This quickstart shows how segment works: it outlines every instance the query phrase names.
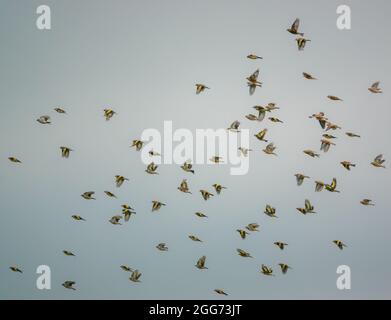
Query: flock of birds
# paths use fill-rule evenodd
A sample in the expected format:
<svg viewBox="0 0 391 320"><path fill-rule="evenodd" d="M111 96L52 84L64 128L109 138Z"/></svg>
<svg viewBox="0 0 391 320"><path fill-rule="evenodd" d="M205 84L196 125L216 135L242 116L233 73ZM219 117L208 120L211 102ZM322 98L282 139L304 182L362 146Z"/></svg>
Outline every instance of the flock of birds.
<svg viewBox="0 0 391 320"><path fill-rule="evenodd" d="M320 150L326 153L335 144L333 140L337 138L331 132L341 130L340 126L330 121L323 112L308 116L319 122L320 126L324 131L321 141ZM249 114L244 117L250 121L262 122L267 114L279 109L274 102L264 106L258 105L254 106L255 114ZM110 218L109 222L114 225L121 225L123 219L126 223L136 211L130 205L124 204L122 208L122 215L116 215ZM304 38L304 34L299 32L300 19L296 19L292 25L287 31L292 34L297 35L296 42L299 51L304 50L305 46L309 39ZM276 155L276 147L273 142L269 142L266 138L269 129L265 128L254 135L259 141L267 143L263 150L266 155ZM337 178L332 178L331 182L315 181L315 192L320 192L325 189L330 192L340 192L337 188ZM246 78L250 95L253 95L257 87L262 87L262 83L259 79L259 68ZM241 238L245 239L251 232L257 232L260 226L256 223L250 223L246 226L236 230ZM121 269L130 274L129 280L133 282L140 282L141 272L126 265L120 265ZM315 209L310 200L306 199L303 207L297 208L298 212L304 215L315 213ZM383 155L378 154L370 164L377 168L385 168ZM276 208L268 204L264 208L264 214L272 218L278 218ZM273 267L262 264L259 271L266 276L275 276ZM206 256L202 256L195 262L195 267L202 270L207 269L206 262ZM297 187L301 185L310 177L302 173L295 173ZM187 180L183 179L177 189L181 192L191 194ZM144 141L135 138L130 146L139 152L144 146ZM153 175L158 173L158 166L152 161L146 168L146 173ZM195 173L191 161L186 161L180 168L187 173ZM74 150L62 145L60 149L62 157L68 159ZM166 204L157 200L153 200L151 210L155 212L163 208ZM115 183L118 188L130 179L120 175L115 175ZM374 82L368 89L371 93L376 94L382 93L378 82ZM45 115L37 119L38 123L45 125L51 124L51 116ZM200 193L205 202L215 195L210 191L201 189ZM345 169L349 171L357 165L347 160L339 162ZM67 280L61 285L67 289L76 290L75 281ZM104 109L104 118L108 121L117 113L111 109ZM95 200L95 192L87 191L80 195L86 200ZM226 129L235 132L239 132L240 122L236 120ZM204 84L196 83L196 90L197 95L210 88ZM302 150L307 156L315 158L321 155L315 151L310 149ZM343 250L347 245L341 240L337 239L332 241L338 249ZM282 274L286 274L291 267L286 263L278 263ZM237 150L243 157L247 157L252 150L241 147ZM220 194L226 187L219 184L212 184L216 194ZM237 252L240 257L249 258L251 254L238 247ZM167 243L158 243L155 248L160 251L168 251ZM313 75L303 71L304 80L318 80ZM362 199L361 204L365 206L374 206L372 199ZM274 243L281 251L289 244L280 241ZM214 156L210 160L217 164L223 162L222 157ZM12 265L9 269L14 272L23 273L22 268ZM71 215L72 219L79 221L87 221L81 215ZM263 58L255 54L250 54L246 57L251 60L257 60ZM17 165L23 162L12 155L9 160ZM196 242L203 242L196 235L188 235L189 239ZM278 117L267 117L271 122L284 123ZM345 132L349 138L360 138L360 134ZM151 158L161 156L159 152L148 150ZM222 289L213 289L218 295L229 295ZM344 101L336 96L330 95L326 97L333 101ZM115 193L108 191L103 191L109 198L116 198ZM201 212L195 212L196 217L204 219L208 217ZM63 254L67 256L76 256L73 252L63 249ZM63 108L54 108L58 114L67 114Z"/></svg>

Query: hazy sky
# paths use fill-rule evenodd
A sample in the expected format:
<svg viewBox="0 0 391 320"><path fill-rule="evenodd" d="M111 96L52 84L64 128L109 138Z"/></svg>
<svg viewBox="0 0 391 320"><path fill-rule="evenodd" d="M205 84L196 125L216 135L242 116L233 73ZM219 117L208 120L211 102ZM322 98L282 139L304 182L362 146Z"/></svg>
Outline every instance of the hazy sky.
<svg viewBox="0 0 391 320"><path fill-rule="evenodd" d="M391 161L390 128L389 124L391 83L390 68L389 17L391 6L390 1L257 1L203 0L91 1L26 1L2 0L0 4L0 37L2 41L0 58L0 195L0 299L216 299L213 289L222 287L233 299L372 298L391 298L390 248L391 200L389 195L390 169L373 168L370 163L377 154L384 153L388 166ZM147 128L162 129L164 120L172 120L174 128L224 128L237 119L254 134L267 126L269 139L276 144L278 157L267 156L260 150L266 145L252 138L249 174L242 176L229 176L229 166L195 166L195 176L184 173L177 165L162 165L157 176L148 175L138 153L128 145ZM336 145L318 159L309 158L301 151L308 148L319 151L322 132L319 125L307 116L320 111L343 128L334 132ZM274 102L281 108L272 115L283 119L284 124L250 122L243 117L253 111L252 106ZM311 41L301 53L296 49L295 37L285 31L297 16L301 19L301 29ZM52 13L52 31L41 31L36 28L36 7L42 4L50 5ZM353 29L342 31L336 28L336 7L341 4L351 5ZM41 291L36 288L36 267L47 264L52 270L52 290ZM352 273L352 290L343 292L336 288L337 267L343 264L350 266ZM108 221L126 203L132 205L138 213L122 226L111 225ZM229 188L205 203L197 191L218 182ZM329 182L337 176L340 193L314 192L314 179ZM264 86L249 96L245 80L258 67ZM260 223L260 231L242 241L235 230L253 222ZM129 275L119 268L123 263L142 272L141 284L128 281ZM308 197L318 214L304 216L295 211ZM272 219L263 214L266 203L276 206L279 219ZM182 194L176 189L183 178L187 178L193 195ZM384 94L372 95L367 89L376 80L380 80ZM276 277L266 277L258 272L262 263L275 269ZM297 188L294 175L301 171L312 178ZM75 150L69 159L61 159L59 148L63 144ZM157 213L151 213L151 202L154 198L168 204ZM207 255L207 270L198 270L193 266L201 255ZM52 126L42 126L34 120L47 113L52 117ZM120 188L115 188L114 177L119 173L131 179ZM112 107L118 114L107 123L103 116L104 107ZM206 83L212 89L196 96L194 83ZM358 166L349 173L338 163L343 160L353 161ZM79 194L92 190L96 192L97 201L85 201ZM77 291L67 290L60 285L66 280L75 280ZM253 254L253 259L239 258L235 248L241 248ZM283 276L278 267L279 262L289 263L293 269ZM349 246L342 252L331 243L335 239L342 240ZM365 207L359 204L362 198L372 198L376 207ZM52 111L55 106L63 106L69 114L61 116ZM303 80L302 71L312 73L319 81ZM277 240L290 244L283 252L273 244ZM325 97L330 94L342 97L344 102L331 102ZM154 247L164 241L170 249L160 253ZM74 222L70 216L76 213L86 218L86 222ZM245 58L251 52L264 57L256 62ZM104 189L117 193L117 201L104 196ZM9 155L23 160L22 166L9 163ZM361 134L361 139L347 138L345 130ZM205 241L197 244L187 238L190 233ZM193 214L198 210L210 217L202 221ZM22 275L9 271L14 264L24 270ZM63 256L64 249L74 252L76 257Z"/></svg>

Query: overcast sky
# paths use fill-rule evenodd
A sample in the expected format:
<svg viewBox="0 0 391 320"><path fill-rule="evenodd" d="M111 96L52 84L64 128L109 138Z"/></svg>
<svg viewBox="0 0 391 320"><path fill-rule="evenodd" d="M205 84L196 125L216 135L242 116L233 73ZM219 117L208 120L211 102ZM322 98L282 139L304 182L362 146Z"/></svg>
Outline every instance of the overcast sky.
<svg viewBox="0 0 391 320"><path fill-rule="evenodd" d="M2 40L0 66L0 195L0 299L217 299L214 289L223 288L232 299L373 298L391 298L390 249L391 200L389 195L390 169L373 168L369 163L381 152L391 162L390 95L391 91L389 25L390 1L279 1L243 0L91 1L26 1L2 0L0 6L0 36ZM174 129L225 128L236 119L253 134L264 128L269 128L268 137L277 147L278 157L267 156L260 150L266 145L252 137L249 174L241 176L230 176L228 165L216 166L196 165L194 176L186 173L177 165L161 165L158 175L147 175L139 153L128 147L147 127L162 130L164 120L172 121ZM334 131L336 145L317 160L302 154L304 149L319 150L322 131L318 123L307 116L324 111L331 121L341 126L342 130ZM284 120L284 124L250 122L243 117L253 111L252 106L274 102L281 108L272 115ZM302 52L298 52L294 36L285 31L297 16L301 19L300 29L311 41ZM352 14L352 30L341 31L336 26L336 10L339 4L349 4ZM350 266L352 274L352 290L339 291L336 286L336 268L342 264ZM41 31L36 28L36 8L44 3L51 7L52 30ZM48 264L52 273L52 290L43 291L36 289L36 267ZM135 208L138 214L120 227L107 222L126 203ZM245 78L259 67L263 85L252 97L248 93ZM337 177L340 193L314 192L314 179L328 182ZM211 189L213 183L220 183L228 188L208 201L202 199L198 190ZM253 222L261 224L260 230L243 241L235 230ZM142 272L141 283L132 283L120 268L123 263ZM310 198L318 214L303 216L295 210ZM263 214L266 203L276 207L279 219L272 219ZM311 177L300 188L296 186L294 173L302 172ZM373 95L366 89L378 79L385 93ZM184 177L188 179L192 195L180 193L177 188ZM277 276L267 277L258 272L262 263L271 266ZM118 173L131 179L120 188L115 188L114 177ZM156 213L151 213L151 200L160 200L168 205ZM193 266L202 255L207 255L207 270L198 270ZM68 159L62 159L59 149L63 144L75 150ZM51 115L52 124L44 127L35 121L40 115ZM118 113L107 123L103 116L104 107L112 108ZM79 194L92 190L96 192L97 201L85 201ZM195 83L206 83L211 89L199 95L195 94ZM236 254L237 247L249 251L255 258L246 260ZM358 165L349 172L338 163L347 159ZM282 261L294 268L283 276L277 265ZM64 289L61 285L66 280L76 281L76 291ZM363 198L373 199L376 207L365 207L359 204ZM331 242L337 238L349 246L341 251ZM164 241L170 249L160 253L154 246ZM312 73L318 81L303 80L302 71ZM52 109L58 106L66 108L68 115L56 114ZM275 240L289 243L282 252L274 244ZM72 213L84 216L86 223L71 220ZM264 57L256 61L245 59L250 52ZM347 138L346 130L360 134L362 139ZM105 189L114 192L119 199L109 199L104 194ZM8 268L15 265L23 269L23 274L12 273ZM9 163L9 155L23 160L21 165ZM340 96L344 102L331 102L326 95ZM192 233L204 242L196 243L187 238ZM198 210L209 217L203 220L193 215ZM63 256L63 249L75 252L76 257Z"/></svg>

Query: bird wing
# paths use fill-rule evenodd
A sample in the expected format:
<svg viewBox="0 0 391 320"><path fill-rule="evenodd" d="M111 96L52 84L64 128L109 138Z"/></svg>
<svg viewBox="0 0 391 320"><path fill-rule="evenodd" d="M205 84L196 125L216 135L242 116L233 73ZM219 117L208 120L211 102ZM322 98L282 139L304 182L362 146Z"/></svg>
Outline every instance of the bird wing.
<svg viewBox="0 0 391 320"><path fill-rule="evenodd" d="M297 17L296 19L292 25L291 29L297 32L297 31L299 27L300 21Z"/></svg>

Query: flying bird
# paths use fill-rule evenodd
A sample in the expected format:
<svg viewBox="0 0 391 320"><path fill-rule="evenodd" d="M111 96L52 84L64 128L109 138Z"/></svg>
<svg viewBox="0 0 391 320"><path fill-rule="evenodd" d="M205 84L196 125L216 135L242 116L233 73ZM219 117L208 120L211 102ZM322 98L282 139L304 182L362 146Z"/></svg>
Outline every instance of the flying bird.
<svg viewBox="0 0 391 320"><path fill-rule="evenodd" d="M237 231L242 239L245 239L247 234L248 236L249 234L247 231L240 229L235 230Z"/></svg>
<svg viewBox="0 0 391 320"><path fill-rule="evenodd" d="M274 117L270 117L268 118L271 122L278 123L283 123L283 121L278 118Z"/></svg>
<svg viewBox="0 0 391 320"><path fill-rule="evenodd" d="M78 215L73 215L71 216L74 220L79 221L87 221L85 219Z"/></svg>
<svg viewBox="0 0 391 320"><path fill-rule="evenodd" d="M275 214L276 214L276 209L273 207L269 205L266 205L266 207L264 213L270 217L278 218L277 217Z"/></svg>
<svg viewBox="0 0 391 320"><path fill-rule="evenodd" d="M356 164L354 164L348 161L344 161L340 162L340 163L343 167L349 171L350 171L351 167L356 167Z"/></svg>
<svg viewBox="0 0 391 320"><path fill-rule="evenodd" d="M206 89L211 89L203 84L197 84L195 85L196 87L196 94L200 94L202 92Z"/></svg>
<svg viewBox="0 0 391 320"><path fill-rule="evenodd" d="M92 191L87 191L89 192L85 192L81 195L84 199L89 200L97 200L92 196L96 193Z"/></svg>
<svg viewBox="0 0 391 320"><path fill-rule="evenodd" d="M66 250L63 250L64 255L69 256L75 256L75 254L70 251Z"/></svg>
<svg viewBox="0 0 391 320"><path fill-rule="evenodd" d="M318 192L322 191L325 185L323 182L319 181L315 181L315 192Z"/></svg>
<svg viewBox="0 0 391 320"><path fill-rule="evenodd" d="M129 147L135 147L137 151L140 151L142 148L144 144L144 142L140 140L133 140L132 143L133 144Z"/></svg>
<svg viewBox="0 0 391 320"><path fill-rule="evenodd" d="M203 214L205 213L199 212L195 212L195 215L201 218L207 218L207 215Z"/></svg>
<svg viewBox="0 0 391 320"><path fill-rule="evenodd" d="M300 51L304 50L305 47L307 42L311 41L312 40L308 39L302 37L298 37L300 38L296 38L297 46L298 46L298 50Z"/></svg>
<svg viewBox="0 0 391 320"><path fill-rule="evenodd" d="M250 151L252 151L252 149L242 148L244 147L239 147L238 149L244 157L247 157Z"/></svg>
<svg viewBox="0 0 391 320"><path fill-rule="evenodd" d="M335 124L330 122L326 122L326 131L333 130L342 129L341 127Z"/></svg>
<svg viewBox="0 0 391 320"><path fill-rule="evenodd" d="M292 34L297 35L304 36L304 33L299 33L298 31L300 23L300 19L298 18L296 18L291 27L287 29L288 32Z"/></svg>
<svg viewBox="0 0 391 320"><path fill-rule="evenodd" d="M241 249L237 249L238 255L242 257L246 257L253 258L250 253L247 252Z"/></svg>
<svg viewBox="0 0 391 320"><path fill-rule="evenodd" d="M290 266L284 263L279 263L280 269L281 267L281 272L284 274L286 274L288 270L288 269L292 269Z"/></svg>
<svg viewBox="0 0 391 320"><path fill-rule="evenodd" d="M199 237L192 235L187 236L190 237L188 238L195 242L202 242L202 240L198 238Z"/></svg>
<svg viewBox="0 0 391 320"><path fill-rule="evenodd" d="M257 229L259 228L259 224L255 223L251 223L247 225L246 228L248 230L252 232L256 231L260 231Z"/></svg>
<svg viewBox="0 0 391 320"><path fill-rule="evenodd" d="M265 137L267 133L268 129L266 128L262 130L255 135L254 135L257 139L261 141L268 142L268 140L265 140Z"/></svg>
<svg viewBox="0 0 391 320"><path fill-rule="evenodd" d="M59 107L55 108L54 107L54 111L55 111L60 114L66 114L66 111L63 109Z"/></svg>
<svg viewBox="0 0 391 320"><path fill-rule="evenodd" d="M60 147L62 157L65 158L69 158L70 152L74 151L70 148L62 146L63 147Z"/></svg>
<svg viewBox="0 0 391 320"><path fill-rule="evenodd" d="M187 193L191 194L191 192L189 190L188 184L186 179L183 179L179 187L178 186L178 190L184 193Z"/></svg>
<svg viewBox="0 0 391 320"><path fill-rule="evenodd" d="M23 273L23 271L19 268L15 266L10 266L12 267L9 267L11 271L18 273Z"/></svg>
<svg viewBox="0 0 391 320"><path fill-rule="evenodd" d="M107 122L108 121L117 113L114 110L110 109L104 109L104 116Z"/></svg>
<svg viewBox="0 0 391 320"><path fill-rule="evenodd" d="M163 206L165 206L167 205L163 203L158 201L152 201L152 212L157 211Z"/></svg>
<svg viewBox="0 0 391 320"><path fill-rule="evenodd" d="M330 184L326 184L325 186L326 190L330 191L331 192L335 192L339 193L341 191L336 190L337 185L337 181L336 178L333 178L332 183Z"/></svg>
<svg viewBox="0 0 391 320"><path fill-rule="evenodd" d="M9 160L10 161L14 163L20 163L18 164L22 163L20 160L14 157L10 157L8 158Z"/></svg>
<svg viewBox="0 0 391 320"><path fill-rule="evenodd" d="M325 129L326 125L328 119L325 116L324 112L320 112L312 115L308 117L311 118L309 119L314 118L319 121L319 123L322 129Z"/></svg>
<svg viewBox="0 0 391 320"><path fill-rule="evenodd" d="M298 186L301 186L306 178L309 179L310 177L300 173L296 173L298 174L295 174L296 180Z"/></svg>
<svg viewBox="0 0 391 320"><path fill-rule="evenodd" d="M302 73L304 78L310 80L317 80L317 78L313 77L311 74L304 72Z"/></svg>
<svg viewBox="0 0 391 320"><path fill-rule="evenodd" d="M344 101L342 99L336 96L332 95L329 95L326 97L333 101Z"/></svg>
<svg viewBox="0 0 391 320"><path fill-rule="evenodd" d="M136 212L132 210L135 210L131 208L130 207L126 208L123 207L127 205L123 205L122 214L124 215L124 219L126 223L127 222L129 221L132 214L136 214Z"/></svg>
<svg viewBox="0 0 391 320"><path fill-rule="evenodd" d="M280 250L284 250L285 246L289 245L287 243L283 243L283 242L278 241L273 243L278 247L279 247Z"/></svg>
<svg viewBox="0 0 391 320"><path fill-rule="evenodd" d="M123 225L120 222L122 218L122 216L118 215L111 217L109 220L110 223L114 225Z"/></svg>
<svg viewBox="0 0 391 320"><path fill-rule="evenodd" d="M274 151L277 148L274 145L274 143L270 143L265 147L266 148L262 150L263 152L269 155L273 155L277 156L276 152L275 154Z"/></svg>
<svg viewBox="0 0 391 320"><path fill-rule="evenodd" d="M51 124L51 120L50 116L46 115L42 116L41 116L37 119L37 123L38 122L41 124Z"/></svg>
<svg viewBox="0 0 391 320"><path fill-rule="evenodd" d="M239 127L240 126L240 122L236 120L226 129L232 132L240 132Z"/></svg>
<svg viewBox="0 0 391 320"><path fill-rule="evenodd" d="M347 247L346 244L345 244L340 240L333 240L333 243L341 250L343 250L344 247Z"/></svg>
<svg viewBox="0 0 391 320"><path fill-rule="evenodd" d="M186 161L181 167L185 172L190 172L194 174L194 170L191 168L193 167L190 161L190 160Z"/></svg>
<svg viewBox="0 0 391 320"><path fill-rule="evenodd" d="M195 266L199 269L208 269L205 265L206 260L206 256L202 256L197 262Z"/></svg>
<svg viewBox="0 0 391 320"><path fill-rule="evenodd" d="M250 54L246 56L248 57L247 58L252 60L263 59L263 58L255 54Z"/></svg>
<svg viewBox="0 0 391 320"><path fill-rule="evenodd" d="M211 185L213 186L217 194L220 194L223 189L227 189L227 188L219 184L215 184Z"/></svg>
<svg viewBox="0 0 391 320"><path fill-rule="evenodd" d="M142 282L139 280L142 274L137 270L134 270L131 274L130 278L129 279L130 281L135 282Z"/></svg>
<svg viewBox="0 0 391 320"><path fill-rule="evenodd" d="M315 158L315 157L319 157L321 156L312 150L308 149L304 150L303 152L309 156Z"/></svg>
<svg viewBox="0 0 391 320"><path fill-rule="evenodd" d="M349 137L355 137L360 138L361 136L357 134L349 132L344 133Z"/></svg>
<svg viewBox="0 0 391 320"><path fill-rule="evenodd" d="M113 198L117 198L115 194L109 191L104 191L105 194L109 197Z"/></svg>
<svg viewBox="0 0 391 320"><path fill-rule="evenodd" d="M165 243L160 243L155 247L160 251L168 251L168 248Z"/></svg>
<svg viewBox="0 0 391 320"><path fill-rule="evenodd" d="M206 190L200 190L202 196L204 200L208 200L211 196L215 196L214 195Z"/></svg>
<svg viewBox="0 0 391 320"><path fill-rule="evenodd" d="M220 289L214 289L214 293L215 292L220 295L228 296L228 295L224 290Z"/></svg>
<svg viewBox="0 0 391 320"><path fill-rule="evenodd" d="M375 167L387 168L382 164L385 162L385 159L383 159L383 155L381 154L379 154L379 155L375 157L375 159L370 163Z"/></svg>
<svg viewBox="0 0 391 320"><path fill-rule="evenodd" d="M247 84L249 88L249 91L250 95L253 95L254 92L257 87L262 87L262 82L258 81L259 71L259 69L258 69L248 77L246 78L247 80Z"/></svg>
<svg viewBox="0 0 391 320"><path fill-rule="evenodd" d="M331 145L334 145L335 147L335 143L334 143L330 141L325 139L321 139L321 145L320 150L324 151L325 153L329 150Z"/></svg>
<svg viewBox="0 0 391 320"><path fill-rule="evenodd" d="M262 264L261 269L261 273L268 276L273 276L273 270L269 267L266 266Z"/></svg>
<svg viewBox="0 0 391 320"><path fill-rule="evenodd" d="M125 265L121 265L120 268L125 271L128 272L132 272L135 271L131 268Z"/></svg>
<svg viewBox="0 0 391 320"><path fill-rule="evenodd" d="M145 171L150 174L157 174L159 173L155 171L157 171L158 165L157 165L153 162L151 162L147 167Z"/></svg>
<svg viewBox="0 0 391 320"><path fill-rule="evenodd" d="M124 177L125 176L117 175L115 177L116 188L117 186L118 188L122 186L125 181L129 181L129 179Z"/></svg>
<svg viewBox="0 0 391 320"><path fill-rule="evenodd" d="M374 204L373 204L371 199L364 199L360 201L361 204L365 206L374 206Z"/></svg>
<svg viewBox="0 0 391 320"><path fill-rule="evenodd" d="M210 160L212 162L218 164L218 163L222 163L223 161L222 157L217 156L213 156Z"/></svg>
<svg viewBox="0 0 391 320"><path fill-rule="evenodd" d="M330 134L325 133L326 134L321 135L325 138L328 139L334 139L338 138Z"/></svg>
<svg viewBox="0 0 391 320"><path fill-rule="evenodd" d="M74 287L75 284L77 284L73 281L66 281L61 285L67 289L73 290L77 290Z"/></svg>

